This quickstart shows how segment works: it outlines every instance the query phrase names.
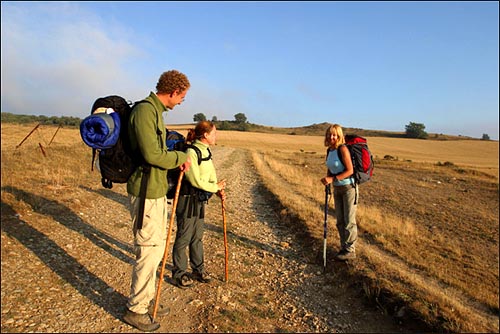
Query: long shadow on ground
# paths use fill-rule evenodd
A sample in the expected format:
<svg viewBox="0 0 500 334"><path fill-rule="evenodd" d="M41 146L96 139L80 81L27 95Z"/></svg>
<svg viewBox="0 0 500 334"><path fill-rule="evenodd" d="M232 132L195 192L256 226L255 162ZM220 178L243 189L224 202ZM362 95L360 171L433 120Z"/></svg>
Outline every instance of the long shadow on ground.
<svg viewBox="0 0 500 334"><path fill-rule="evenodd" d="M129 209L129 203L128 198L127 196L113 191L109 189L100 189L96 190L89 187L84 186L80 186L81 189L86 191L89 192L93 192L97 194L121 204L126 208Z"/></svg>
<svg viewBox="0 0 500 334"><path fill-rule="evenodd" d="M9 186L7 187L2 187L2 191L10 192L15 196L17 200L21 200L30 205L35 212L52 217L54 221L59 223L76 232L83 235L96 245L115 257L126 263L133 263L134 259L126 253L134 254L131 246L122 242L86 223L77 215L67 207L57 202L23 190ZM110 244L115 246L123 251L118 250L110 246Z"/></svg>
<svg viewBox="0 0 500 334"><path fill-rule="evenodd" d="M16 239L28 249L32 251L45 265L71 285L84 296L116 318L120 319L122 315L121 308L126 302L126 297L113 289L101 279L88 270L74 258L66 253L67 252L48 237L24 221L17 218L15 210L10 206L1 201L1 229L9 236Z"/></svg>

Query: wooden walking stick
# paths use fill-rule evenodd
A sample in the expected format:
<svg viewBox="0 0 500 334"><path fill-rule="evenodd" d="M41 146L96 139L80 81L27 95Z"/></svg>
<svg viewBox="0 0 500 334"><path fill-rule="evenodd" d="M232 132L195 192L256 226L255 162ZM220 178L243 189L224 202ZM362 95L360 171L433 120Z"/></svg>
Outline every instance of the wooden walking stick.
<svg viewBox="0 0 500 334"><path fill-rule="evenodd" d="M226 201L222 200L222 206L223 226L224 239L225 255L225 282L228 282L228 246L227 242L226 223L225 206L225 202Z"/></svg>
<svg viewBox="0 0 500 334"><path fill-rule="evenodd" d="M159 301L161 284L163 280L164 272L165 267L168 256L170 238L172 233L173 222L175 217L176 208L179 196L182 180L184 173L185 172L181 171L179 176L175 194L173 203L172 208L172 213L170 219L169 226L164 253L160 274L160 276L157 289L152 317L153 321L155 319L158 307Z"/></svg>

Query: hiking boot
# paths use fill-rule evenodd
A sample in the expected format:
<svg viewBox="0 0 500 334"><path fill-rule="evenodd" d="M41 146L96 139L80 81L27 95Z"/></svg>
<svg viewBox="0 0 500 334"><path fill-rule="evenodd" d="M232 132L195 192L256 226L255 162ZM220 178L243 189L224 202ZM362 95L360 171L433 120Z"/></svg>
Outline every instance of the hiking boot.
<svg viewBox="0 0 500 334"><path fill-rule="evenodd" d="M156 316L158 316L160 317L168 315L170 312L170 308L165 306L161 304L159 304L157 309ZM154 301L153 299L150 303L148 310L148 314L152 316L153 315L154 307Z"/></svg>
<svg viewBox="0 0 500 334"><path fill-rule="evenodd" d="M191 276L192 276L192 278L202 283L208 283L212 281L212 278L208 272L204 271L202 273L198 272L193 272Z"/></svg>
<svg viewBox="0 0 500 334"><path fill-rule="evenodd" d="M193 283L193 281L187 274L183 274L180 278L174 278L174 283L177 287L182 288L184 289L190 287Z"/></svg>
<svg viewBox="0 0 500 334"><path fill-rule="evenodd" d="M340 261L345 261L350 260L356 258L355 252L350 252L346 250L342 250L335 256L335 260L336 259Z"/></svg>
<svg viewBox="0 0 500 334"><path fill-rule="evenodd" d="M141 314L133 312L127 309L124 316L123 315L123 320L128 324L142 331L148 332L153 331L159 329L160 325L159 323L153 321L149 314Z"/></svg>

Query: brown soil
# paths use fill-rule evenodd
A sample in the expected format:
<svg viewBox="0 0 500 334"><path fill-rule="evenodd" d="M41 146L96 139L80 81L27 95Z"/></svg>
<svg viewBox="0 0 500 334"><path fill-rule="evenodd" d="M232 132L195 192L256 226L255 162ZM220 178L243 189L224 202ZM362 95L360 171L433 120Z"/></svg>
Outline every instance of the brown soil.
<svg viewBox="0 0 500 334"><path fill-rule="evenodd" d="M420 325L406 318L393 318L384 308L367 302L361 285L349 279L347 273L355 263L334 263L330 253L325 273L319 251L322 246L313 244L290 217L282 216L278 204L257 179L249 157L244 151L226 147L216 147L213 151L215 164L227 180L228 194L226 218L229 256L228 268L229 280L224 282L225 257L221 204L218 198L211 198L207 209L204 241L206 266L215 279L209 284L199 283L184 291L171 284L171 259L170 255L161 289L161 302L171 308L171 314L161 319L161 332L422 332ZM81 185L78 189L53 189L53 197L42 196L11 186L3 188L1 219L2 225L1 332L139 332L121 320L129 290L132 259L132 238L125 186L116 184L111 191L101 187L96 173L93 182ZM18 208L6 203L17 202Z"/></svg>

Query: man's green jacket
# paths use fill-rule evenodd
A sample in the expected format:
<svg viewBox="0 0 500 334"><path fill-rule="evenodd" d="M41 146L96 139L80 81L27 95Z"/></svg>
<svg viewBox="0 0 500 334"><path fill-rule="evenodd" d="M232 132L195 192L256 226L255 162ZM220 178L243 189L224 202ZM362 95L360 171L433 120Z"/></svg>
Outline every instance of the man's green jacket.
<svg viewBox="0 0 500 334"><path fill-rule="evenodd" d="M175 151L167 151L166 142L166 128L163 120L162 113L168 110L159 99L155 93L151 92L149 96L140 103L137 103L134 107L129 120L128 129L131 147L133 151L140 151L145 161L152 166L147 189L146 198L153 199L162 197L166 195L168 189L167 176L167 170L172 169L179 166L185 162L187 158L186 153ZM143 168L139 167L131 176L127 183L127 192L135 196L139 196L141 181L143 174Z"/></svg>

